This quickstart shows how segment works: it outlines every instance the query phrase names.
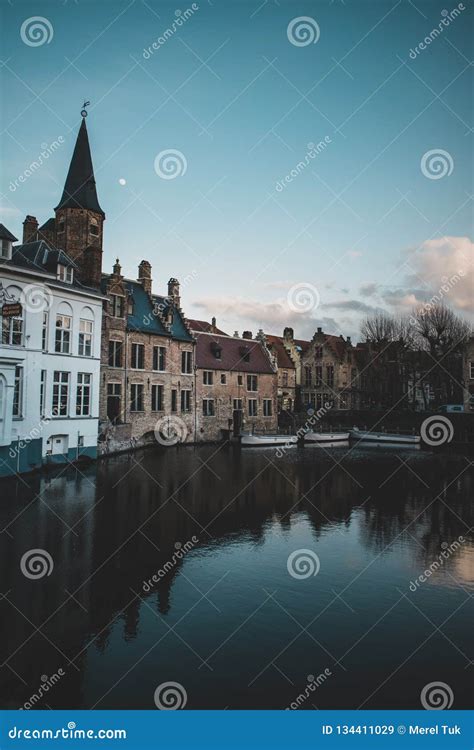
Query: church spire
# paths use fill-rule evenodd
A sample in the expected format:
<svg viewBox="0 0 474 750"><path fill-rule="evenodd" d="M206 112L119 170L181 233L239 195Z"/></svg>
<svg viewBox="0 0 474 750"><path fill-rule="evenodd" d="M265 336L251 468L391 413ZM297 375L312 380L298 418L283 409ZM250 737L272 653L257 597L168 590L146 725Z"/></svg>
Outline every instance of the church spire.
<svg viewBox="0 0 474 750"><path fill-rule="evenodd" d="M79 130L65 185L61 199L55 210L67 208L77 208L93 211L105 217L104 213L98 201L90 148L85 118L86 110L82 111L83 118Z"/></svg>

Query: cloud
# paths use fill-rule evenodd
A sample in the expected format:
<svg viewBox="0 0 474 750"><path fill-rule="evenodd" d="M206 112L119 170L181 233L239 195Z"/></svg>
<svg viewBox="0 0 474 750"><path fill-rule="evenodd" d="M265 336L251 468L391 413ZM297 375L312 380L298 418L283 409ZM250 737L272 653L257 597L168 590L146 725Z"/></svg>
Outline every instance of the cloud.
<svg viewBox="0 0 474 750"><path fill-rule="evenodd" d="M378 292L379 288L379 284L372 282L367 282L369 283L362 284L359 289L359 292L362 296L367 297L374 296Z"/></svg>
<svg viewBox="0 0 474 750"><path fill-rule="evenodd" d="M320 308L328 308L343 311L352 311L366 314L370 314L374 312L378 309L376 306L369 305L361 301L353 299L348 300L343 300L325 303Z"/></svg>

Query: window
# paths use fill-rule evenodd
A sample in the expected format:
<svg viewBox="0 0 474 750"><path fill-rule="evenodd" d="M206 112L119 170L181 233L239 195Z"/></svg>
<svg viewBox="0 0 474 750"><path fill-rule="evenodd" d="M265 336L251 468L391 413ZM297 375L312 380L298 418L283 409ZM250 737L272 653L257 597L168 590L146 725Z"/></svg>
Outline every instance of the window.
<svg viewBox="0 0 474 750"><path fill-rule="evenodd" d="M121 405L121 400L122 388L121 383L108 383L107 388L107 416L114 425L120 423Z"/></svg>
<svg viewBox="0 0 474 750"><path fill-rule="evenodd" d="M304 371L304 383L305 387L307 387L311 386L312 380L312 374L311 369L309 366L305 366Z"/></svg>
<svg viewBox="0 0 474 750"><path fill-rule="evenodd" d="M62 264L58 264L57 271L57 279L63 282L71 284L73 280L73 268L70 266L66 266Z"/></svg>
<svg viewBox="0 0 474 750"><path fill-rule="evenodd" d="M161 346L153 346L153 365L152 369L156 371L165 371L166 367L166 348Z"/></svg>
<svg viewBox="0 0 474 750"><path fill-rule="evenodd" d="M181 393L181 411L184 412L190 412L191 410L191 391L189 390L182 390Z"/></svg>
<svg viewBox="0 0 474 750"><path fill-rule="evenodd" d="M214 403L214 399L203 399L203 416L214 416L215 414Z"/></svg>
<svg viewBox="0 0 474 750"><path fill-rule="evenodd" d="M474 361L470 361L469 364L469 368L470 376L469 374L470 379L474 379Z"/></svg>
<svg viewBox="0 0 474 750"><path fill-rule="evenodd" d="M227 382L226 378L226 374L221 372L220 379L221 384L226 384Z"/></svg>
<svg viewBox="0 0 474 750"><path fill-rule="evenodd" d="M317 387L322 385L322 366L316 366L315 371L315 386Z"/></svg>
<svg viewBox="0 0 474 750"><path fill-rule="evenodd" d="M64 232L65 224L64 220L60 220L58 224L58 230L57 228L58 233L60 233Z"/></svg>
<svg viewBox="0 0 474 750"><path fill-rule="evenodd" d="M242 399L233 399L233 410L242 410Z"/></svg>
<svg viewBox="0 0 474 750"><path fill-rule="evenodd" d="M2 344L6 344L10 345L19 346L23 345L23 318L21 314L20 316L6 317L2 317Z"/></svg>
<svg viewBox="0 0 474 750"><path fill-rule="evenodd" d="M42 331L42 351L47 351L48 347L48 334L49 316L48 312L44 310L43 314Z"/></svg>
<svg viewBox="0 0 474 750"><path fill-rule="evenodd" d="M138 384L134 383L136 384L131 384L131 393L130 412L140 412L144 411L143 406L143 392L144 388L143 384Z"/></svg>
<svg viewBox="0 0 474 750"><path fill-rule="evenodd" d="M188 374L192 372L192 352L188 351L182 351L182 357L181 370L183 374Z"/></svg>
<svg viewBox="0 0 474 750"><path fill-rule="evenodd" d="M334 366L332 365L328 365L326 369L327 375L327 386L329 387L333 387L334 385Z"/></svg>
<svg viewBox="0 0 474 750"><path fill-rule="evenodd" d="M272 406L273 406L272 401L271 399L264 399L263 402L263 416L266 417L271 417L273 413Z"/></svg>
<svg viewBox="0 0 474 750"><path fill-rule="evenodd" d="M321 346L319 346L315 348L315 358L320 359L323 357L323 347Z"/></svg>
<svg viewBox="0 0 474 750"><path fill-rule="evenodd" d="M91 374L87 373L78 373L77 378L76 409L76 416L90 416L91 402Z"/></svg>
<svg viewBox="0 0 474 750"><path fill-rule="evenodd" d="M173 412L177 412L177 391L176 389L172 389L171 394L171 411Z"/></svg>
<svg viewBox="0 0 474 750"><path fill-rule="evenodd" d="M206 385L213 385L213 372L211 371L203 371L203 384Z"/></svg>
<svg viewBox="0 0 474 750"><path fill-rule="evenodd" d="M69 385L70 373L68 372L55 371L53 377L53 388L52 411L53 416L68 416L69 390Z"/></svg>
<svg viewBox="0 0 474 750"><path fill-rule="evenodd" d="M144 369L144 344L132 343L131 348L131 369Z"/></svg>
<svg viewBox="0 0 474 750"><path fill-rule="evenodd" d="M79 341L78 352L80 356L92 356L92 343L93 325L93 321L84 319L81 319L80 322Z"/></svg>
<svg viewBox="0 0 474 750"><path fill-rule="evenodd" d="M46 388L46 384L47 370L41 370L40 389L40 416L43 417L44 415L45 400Z"/></svg>
<svg viewBox="0 0 474 750"><path fill-rule="evenodd" d="M249 399L248 402L248 413L250 417L254 417L257 416L257 399Z"/></svg>
<svg viewBox="0 0 474 750"><path fill-rule="evenodd" d="M247 375L247 391L252 391L254 392L258 390L258 377L255 375Z"/></svg>
<svg viewBox="0 0 474 750"><path fill-rule="evenodd" d="M164 386L155 384L151 388L151 411L162 411L164 407Z"/></svg>
<svg viewBox="0 0 474 750"><path fill-rule="evenodd" d="M21 418L23 413L23 368L20 366L16 366L15 369L14 392L13 399L13 417Z"/></svg>
<svg viewBox="0 0 474 750"><path fill-rule="evenodd" d="M68 354L70 351L70 340L72 324L72 319L69 315L57 314L56 319L55 344L55 352L58 353Z"/></svg>
<svg viewBox="0 0 474 750"><path fill-rule="evenodd" d="M124 318L125 302L125 297L113 294L110 297L111 314L113 317Z"/></svg>
<svg viewBox="0 0 474 750"><path fill-rule="evenodd" d="M283 371L282 376L282 385L285 387L289 386L288 385L288 371Z"/></svg>
<svg viewBox="0 0 474 750"><path fill-rule="evenodd" d="M90 234L94 236L98 236L99 234L99 227L95 224L91 223L90 226Z"/></svg>
<svg viewBox="0 0 474 750"><path fill-rule="evenodd" d="M10 259L11 253L11 246L12 244L10 240L5 239L1 239L0 242L0 257L3 259Z"/></svg>
<svg viewBox="0 0 474 750"><path fill-rule="evenodd" d="M239 386L242 386L243 384L243 377L242 375L238 375L237 378L237 382Z"/></svg>
<svg viewBox="0 0 474 750"><path fill-rule="evenodd" d="M109 344L108 361L109 367L115 367L119 368L122 367L122 360L123 342L118 340L109 340Z"/></svg>

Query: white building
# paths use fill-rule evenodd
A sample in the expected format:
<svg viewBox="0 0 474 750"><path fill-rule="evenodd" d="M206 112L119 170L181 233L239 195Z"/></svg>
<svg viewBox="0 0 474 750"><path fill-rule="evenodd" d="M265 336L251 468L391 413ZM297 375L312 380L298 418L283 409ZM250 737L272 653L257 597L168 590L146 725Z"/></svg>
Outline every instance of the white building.
<svg viewBox="0 0 474 750"><path fill-rule="evenodd" d="M102 302L103 298L99 291L85 286L76 279L77 265L61 250L53 249L42 240L14 246L15 237L0 223L0 306L2 317L2 336L0 346L0 476L29 471L47 463L74 461L87 457L95 459L97 452Z"/></svg>

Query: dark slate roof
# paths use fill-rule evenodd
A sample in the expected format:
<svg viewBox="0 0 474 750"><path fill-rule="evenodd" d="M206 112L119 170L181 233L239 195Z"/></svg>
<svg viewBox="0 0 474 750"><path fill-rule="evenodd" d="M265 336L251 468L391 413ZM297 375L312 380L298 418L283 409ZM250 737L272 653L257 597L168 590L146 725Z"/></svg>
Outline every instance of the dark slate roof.
<svg viewBox="0 0 474 750"><path fill-rule="evenodd" d="M39 228L39 231L45 230L50 231L55 231L56 226L54 217L53 217L49 219Z"/></svg>
<svg viewBox="0 0 474 750"><path fill-rule="evenodd" d="M262 344L258 340L246 339L222 335L203 333L196 333L196 364L198 368L205 369L267 374L274 374L271 364ZM217 345L221 350L221 359L216 359L214 352ZM248 362L244 360L244 355L247 350L250 356Z"/></svg>
<svg viewBox="0 0 474 750"><path fill-rule="evenodd" d="M173 308L173 320L171 326L171 334L173 338L189 342L193 341L193 337L189 332L186 327L183 315L170 301L169 297L163 297L155 295L152 295L154 302L164 306L164 316L166 316L170 306Z"/></svg>
<svg viewBox="0 0 474 750"><path fill-rule="evenodd" d="M214 328L212 324L206 321L199 320L193 319L188 319L189 325L192 331L207 333L212 333L214 332L221 335L228 335L223 331L217 328L218 327Z"/></svg>
<svg viewBox="0 0 474 750"><path fill-rule="evenodd" d="M279 368L291 369L295 369L295 366L291 358L283 344L283 340L281 337L273 335L266 335L267 345L272 354L275 354L277 358L277 363Z"/></svg>
<svg viewBox="0 0 474 750"><path fill-rule="evenodd" d="M78 269L74 262L64 251L51 248L44 240L40 240L12 247L12 259L2 261L2 266L21 268L39 273L49 274L47 283L51 283L50 276L56 277L57 265L60 264ZM62 286L66 289L74 288L98 295L98 290L83 285L74 275L73 284L66 283L54 278L54 286Z"/></svg>
<svg viewBox="0 0 474 750"><path fill-rule="evenodd" d="M6 239L11 241L12 242L16 242L17 238L1 223L0 224L0 239Z"/></svg>
<svg viewBox="0 0 474 750"><path fill-rule="evenodd" d="M80 208L92 210L105 216L99 204L97 195L90 148L85 118L83 118L78 134L62 197L56 209L63 208Z"/></svg>

